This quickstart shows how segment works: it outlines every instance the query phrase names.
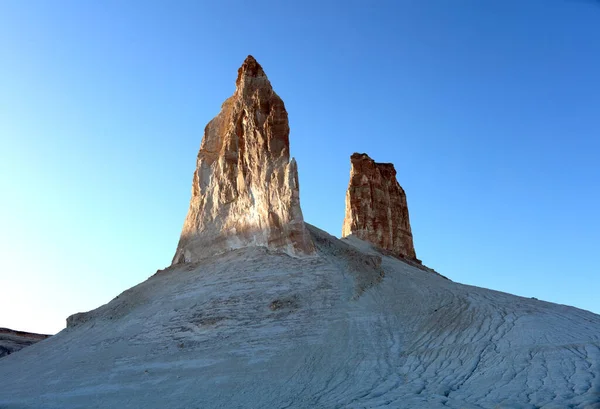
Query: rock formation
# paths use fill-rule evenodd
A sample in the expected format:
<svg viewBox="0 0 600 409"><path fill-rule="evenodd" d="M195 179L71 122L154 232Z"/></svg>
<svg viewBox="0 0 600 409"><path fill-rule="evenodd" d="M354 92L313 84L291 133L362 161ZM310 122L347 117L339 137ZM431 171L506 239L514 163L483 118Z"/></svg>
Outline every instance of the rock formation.
<svg viewBox="0 0 600 409"><path fill-rule="evenodd" d="M39 334L13 330L6 328L0 328L0 358L11 354L49 337L50 335Z"/></svg>
<svg viewBox="0 0 600 409"><path fill-rule="evenodd" d="M304 255L314 253L314 246L305 227L299 201L299 186L296 162L289 155L289 131L288 116L283 101L273 90L269 81L262 68L252 56L248 56L239 70L234 94L223 103L220 113L206 126L198 157L192 185L192 197L173 263L191 262L232 249L253 246L263 246L284 251L291 255Z"/></svg>
<svg viewBox="0 0 600 409"><path fill-rule="evenodd" d="M346 196L346 210L342 233L343 237L353 234L359 238L370 242L393 253L394 255L411 260L416 260L410 224L406 195L396 178L396 171L392 163L377 163L366 154L354 153L351 157L351 165L350 180Z"/></svg>

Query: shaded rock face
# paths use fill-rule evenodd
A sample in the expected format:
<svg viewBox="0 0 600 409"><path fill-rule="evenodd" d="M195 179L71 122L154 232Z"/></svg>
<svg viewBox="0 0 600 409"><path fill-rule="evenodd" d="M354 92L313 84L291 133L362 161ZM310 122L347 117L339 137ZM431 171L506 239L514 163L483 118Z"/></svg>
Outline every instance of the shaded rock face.
<svg viewBox="0 0 600 409"><path fill-rule="evenodd" d="M279 249L296 256L312 254L316 251L304 224L299 199L299 187L296 161L290 160L288 115L282 100L273 90L269 81L262 68L252 56L248 56L238 71L235 94L223 103L220 113L206 126L198 157L192 185L192 198L173 263L192 262L233 249L252 246L263 246L274 249Z"/></svg>
<svg viewBox="0 0 600 409"><path fill-rule="evenodd" d="M354 153L351 157L351 165L350 180L346 196L346 210L342 233L343 237L353 234L359 238L370 242L390 252L399 257L416 260L405 192L399 184L396 178L396 171L392 163L377 163L366 154Z"/></svg>
<svg viewBox="0 0 600 409"><path fill-rule="evenodd" d="M51 335L38 334L12 330L7 328L0 328L0 358L16 352L26 347L45 339Z"/></svg>

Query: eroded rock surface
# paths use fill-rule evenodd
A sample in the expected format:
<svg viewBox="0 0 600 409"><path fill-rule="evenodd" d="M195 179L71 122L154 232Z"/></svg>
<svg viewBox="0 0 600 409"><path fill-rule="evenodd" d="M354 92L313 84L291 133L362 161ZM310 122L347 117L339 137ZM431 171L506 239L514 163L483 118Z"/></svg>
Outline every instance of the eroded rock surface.
<svg viewBox="0 0 600 409"><path fill-rule="evenodd" d="M173 263L192 262L233 249L252 246L263 246L273 249L280 249L292 255L305 255L314 253L314 246L304 224L299 198L299 188L297 166L294 159L290 160L288 115L282 100L273 90L269 81L262 68L252 56L248 56L238 71L235 94L223 103L221 111L206 127L198 156L196 170L193 177L192 194L190 205Z"/></svg>
<svg viewBox="0 0 600 409"><path fill-rule="evenodd" d="M416 260L405 192L396 179L396 171L392 163L377 163L366 154L354 153L351 157L351 165L350 180L346 196L346 210L342 233L343 237L353 234L359 238L370 242L400 257L412 260Z"/></svg>
<svg viewBox="0 0 600 409"><path fill-rule="evenodd" d="M50 335L39 334L13 330L6 328L0 328L0 358L18 351L26 347L45 339L49 337Z"/></svg>

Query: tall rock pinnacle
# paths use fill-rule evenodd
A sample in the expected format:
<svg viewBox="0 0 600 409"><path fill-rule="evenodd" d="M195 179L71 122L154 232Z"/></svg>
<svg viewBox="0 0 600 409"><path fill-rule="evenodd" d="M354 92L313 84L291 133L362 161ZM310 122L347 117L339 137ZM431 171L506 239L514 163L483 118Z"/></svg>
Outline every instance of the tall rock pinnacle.
<svg viewBox="0 0 600 409"><path fill-rule="evenodd" d="M359 238L368 241L401 257L416 260L405 192L399 184L396 178L396 171L392 163L377 163L366 154L354 153L351 157L351 165L350 180L346 196L346 210L342 233L343 237L353 234Z"/></svg>
<svg viewBox="0 0 600 409"><path fill-rule="evenodd" d="M191 200L173 263L192 262L236 248L262 246L282 250L292 255L305 255L314 253L314 247L304 223L299 200L299 187L296 161L289 154L289 128L287 111L281 98L274 92L268 79L261 66L252 56L248 56L239 70L234 94L223 103L220 113L206 125L197 160L197 165L193 177Z"/></svg>

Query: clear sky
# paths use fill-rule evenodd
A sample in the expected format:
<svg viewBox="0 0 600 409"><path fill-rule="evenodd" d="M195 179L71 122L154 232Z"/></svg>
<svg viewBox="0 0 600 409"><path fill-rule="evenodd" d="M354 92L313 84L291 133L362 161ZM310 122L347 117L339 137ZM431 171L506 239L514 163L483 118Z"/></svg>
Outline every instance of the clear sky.
<svg viewBox="0 0 600 409"><path fill-rule="evenodd" d="M210 1L1 1L0 5L0 326L52 334L63 328L67 315L96 308L170 263L187 210L195 161L205 124L218 113L221 103L234 92L237 69L249 53L257 57L289 111L292 155L298 159L302 205L306 221L340 236L351 153L366 152L377 161L394 163L407 194L417 255L428 265L455 281L575 306L600 313L600 191L600 2L579 0L335 1Z"/></svg>

